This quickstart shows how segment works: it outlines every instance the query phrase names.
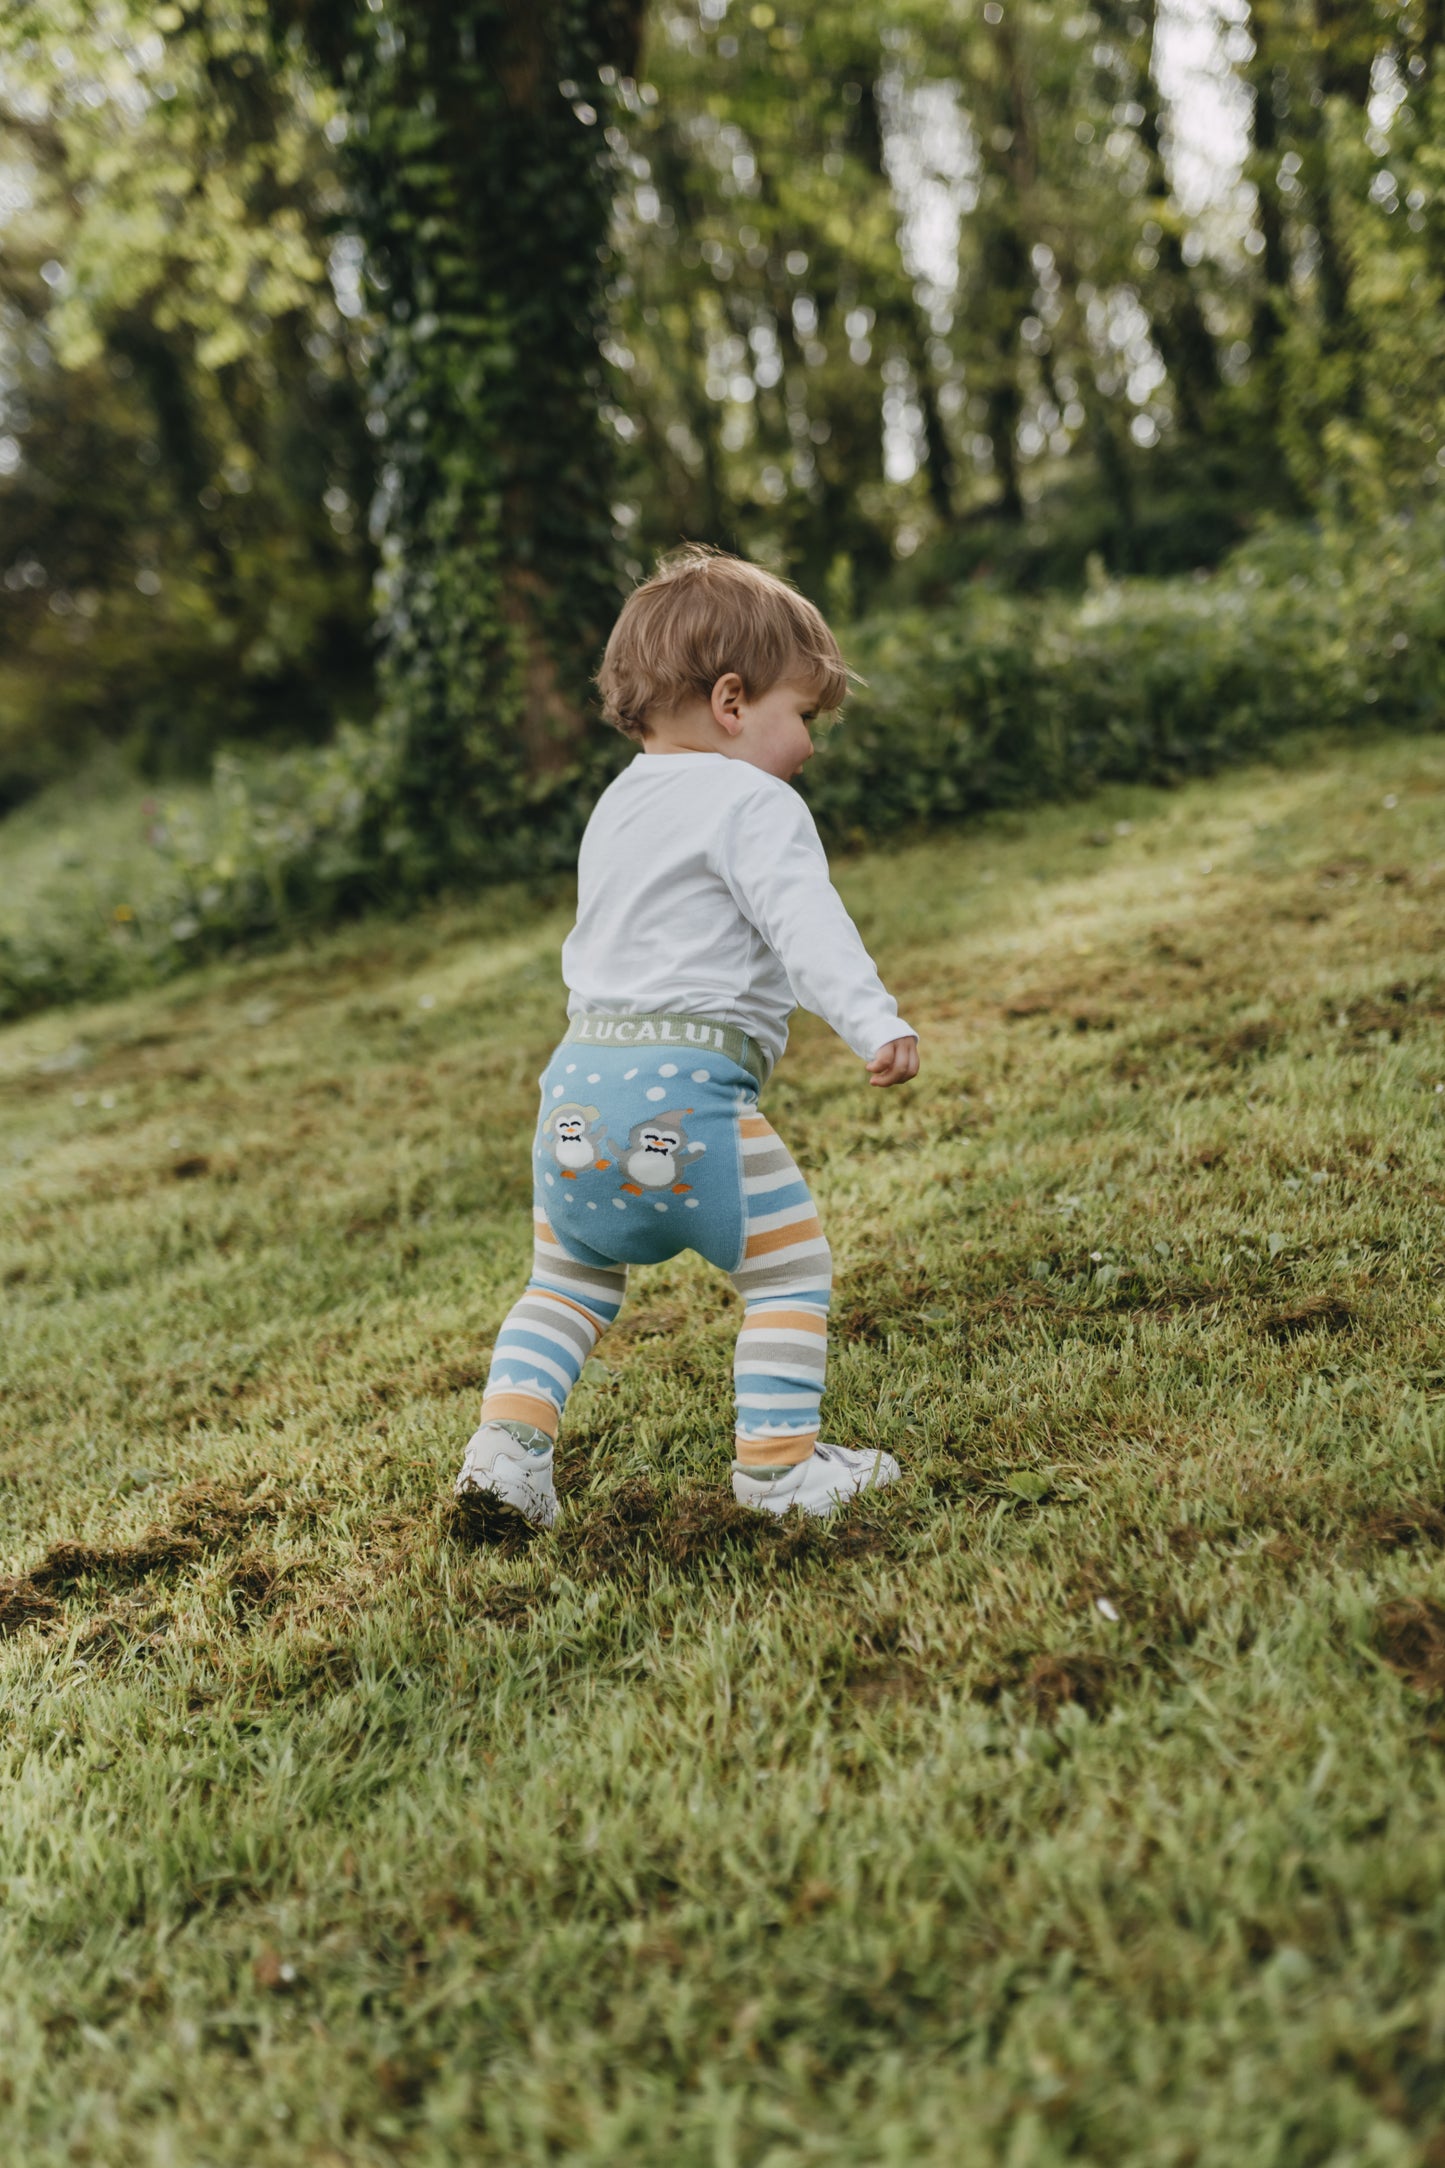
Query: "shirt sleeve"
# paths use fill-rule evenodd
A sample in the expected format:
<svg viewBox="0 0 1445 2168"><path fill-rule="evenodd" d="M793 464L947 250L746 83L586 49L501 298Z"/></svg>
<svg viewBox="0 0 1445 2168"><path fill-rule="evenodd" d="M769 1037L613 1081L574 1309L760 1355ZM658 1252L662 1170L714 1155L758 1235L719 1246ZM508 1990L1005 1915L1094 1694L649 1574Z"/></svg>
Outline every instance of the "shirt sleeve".
<svg viewBox="0 0 1445 2168"><path fill-rule="evenodd" d="M830 878L826 856L808 807L789 787L782 786L740 798L720 830L717 868L740 910L782 962L798 1003L823 1018L861 1059L869 1060L888 1042L917 1033L901 1017Z"/></svg>

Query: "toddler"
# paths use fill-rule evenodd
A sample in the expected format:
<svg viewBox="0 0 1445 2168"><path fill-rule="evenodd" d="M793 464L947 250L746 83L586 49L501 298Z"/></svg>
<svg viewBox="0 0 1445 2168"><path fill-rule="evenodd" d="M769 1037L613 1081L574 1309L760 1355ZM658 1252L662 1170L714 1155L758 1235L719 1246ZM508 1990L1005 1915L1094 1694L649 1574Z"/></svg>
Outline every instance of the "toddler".
<svg viewBox="0 0 1445 2168"><path fill-rule="evenodd" d="M600 797L580 846L578 920L561 953L571 1027L546 1068L533 1158L535 1254L532 1276L498 1335L476 1430L456 1484L458 1496L485 1494L545 1527L557 1518L552 1451L569 1391L623 1301L628 1265L661 1262L690 1247L729 1275L745 1306L736 1352L735 1497L763 1511L826 1514L863 1487L897 1479L892 1456L819 1442L831 1257L807 1183L758 1107L758 1095L786 1044L788 1015L799 1002L824 1018L866 1064L872 1085L902 1084L918 1072L917 1034L900 1017L834 887L812 817L789 783L811 755L813 718L841 704L848 686L838 647L820 612L782 581L733 556L692 548L668 561L629 597L610 638L598 680L607 719L640 744L640 753Z"/></svg>

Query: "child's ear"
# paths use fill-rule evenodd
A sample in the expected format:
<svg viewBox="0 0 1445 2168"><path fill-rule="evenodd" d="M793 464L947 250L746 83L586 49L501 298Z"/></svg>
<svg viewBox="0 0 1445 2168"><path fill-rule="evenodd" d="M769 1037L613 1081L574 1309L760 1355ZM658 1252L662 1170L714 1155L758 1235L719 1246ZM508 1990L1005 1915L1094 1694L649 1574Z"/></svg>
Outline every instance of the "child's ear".
<svg viewBox="0 0 1445 2168"><path fill-rule="evenodd" d="M710 698L710 707L714 721L730 736L736 736L742 727L741 709L746 697L746 690L738 673L729 672L721 676L714 685Z"/></svg>

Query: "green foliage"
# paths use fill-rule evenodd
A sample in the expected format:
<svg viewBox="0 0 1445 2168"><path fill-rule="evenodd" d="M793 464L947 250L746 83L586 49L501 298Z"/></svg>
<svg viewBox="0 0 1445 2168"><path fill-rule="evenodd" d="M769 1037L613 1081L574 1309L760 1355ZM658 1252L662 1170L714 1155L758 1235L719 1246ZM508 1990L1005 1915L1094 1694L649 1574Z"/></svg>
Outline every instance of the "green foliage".
<svg viewBox="0 0 1445 2168"><path fill-rule="evenodd" d="M1442 432L1439 70L1431 11L1388 20L1363 1L1312 15L1261 1L1239 21L1202 23L1187 66L1152 5L895 5L883 11L832 0L799 19L786 8L661 9L643 84L622 121L632 172L619 197L613 419L628 448L628 536L647 553L682 532L722 541L790 570L819 597L840 553L864 607L887 597L893 558L982 555L1059 583L1074 576L1082 508L1109 570L1163 573L1213 563L1258 516L1327 507L1369 520L1436 485ZM1234 113L1242 132L1243 172L1217 129L1206 145L1189 109L1197 94ZM1187 486L1203 474L1207 516L1189 521ZM1368 104L1373 71L1394 87Z"/></svg>
<svg viewBox="0 0 1445 2168"><path fill-rule="evenodd" d="M859 625L844 647L867 681L826 735L802 785L825 834L842 844L966 818L991 808L1080 795L1108 782L1170 782L1279 745L1299 729L1435 731L1445 717L1445 601L1439 581L1440 517L1388 523L1367 547L1307 529L1279 529L1259 537L1211 578L1096 584L1081 602L1028 601L978 588L948 610L896 612ZM138 880L117 864L105 899L86 886L0 925L0 1016L172 975L202 957L289 937L359 911L401 905L437 876L410 809L407 732L393 716L368 729L345 728L327 748L277 758L220 760L208 801L158 825ZM527 877L541 882L569 871L597 783L628 755L624 741L599 727L587 764L531 786L525 812L494 821L468 885Z"/></svg>
<svg viewBox="0 0 1445 2168"><path fill-rule="evenodd" d="M126 742L152 770L200 769L227 739L323 737L346 704L370 705L369 549L360 515L372 488L351 324L328 276L341 200L333 150L335 99L274 51L260 0L189 10L49 0L5 11L0 92L9 211L0 258L0 495L5 533L0 598L0 805L16 802L102 740Z"/></svg>
<svg viewBox="0 0 1445 2168"><path fill-rule="evenodd" d="M145 843L110 857L98 882L86 873L84 822L65 859L74 874L0 909L0 1017L171 978L206 959L251 946L273 946L370 909L398 909L437 880L430 846L420 855L406 788L408 741L393 717L366 728L344 726L328 746L265 757L220 755L209 788L160 805L144 823ZM590 800L571 773L532 799L528 821L498 819L476 873L483 882L545 881L571 867ZM598 746L597 765L621 757L623 742L610 733Z"/></svg>
<svg viewBox="0 0 1445 2168"><path fill-rule="evenodd" d="M469 1546L447 1500L496 1330L527 1270L534 1080L559 1027L562 916L506 894L360 929L107 1008L0 1030L0 1537L2 2158L44 2168L1101 2168L1423 2168L1437 2160L1445 2035L1445 1410L1440 1379L1445 742L1392 738L1289 770L1109 797L1103 851L1074 807L875 854L843 869L848 902L926 1037L916 1085L872 1093L852 1055L806 1019L763 1104L810 1173L837 1263L828 1434L897 1450L906 1479L825 1533L744 1522L727 1495L735 1302L698 1259L640 1272L558 1452L564 1521L528 1547Z"/></svg>
<svg viewBox="0 0 1445 2168"><path fill-rule="evenodd" d="M1375 726L1427 731L1445 726L1445 599L1437 573L1445 543L1445 517L1387 524L1370 541L1291 528L1267 532L1210 578L1098 584L1080 603L1024 602L984 590L947 610L898 612L860 626L848 652L866 679L802 782L821 826L837 839L878 835L909 824L951 819L992 807L1076 794L1108 781L1177 779L1274 746L1304 723L1344 732Z"/></svg>
<svg viewBox="0 0 1445 2168"><path fill-rule="evenodd" d="M627 570L687 534L743 548L849 614L940 594L981 567L1026 591L1077 585L1092 554L1113 574L1207 568L1265 516L1315 514L1367 524L1426 498L1445 472L1445 138L1438 6L1383 13L1365 0L1303 10L1271 0L1201 22L1186 59L1150 0L779 5L660 0L639 55L641 1L215 0L149 9L132 0L19 0L0 17L0 117L7 143L0 257L0 806L67 770L96 735L123 738L157 771L198 770L230 739L311 740L375 710L371 618L399 766L388 817L415 889L484 875L498 836L535 826L546 842L564 776L584 795L598 776L585 727L587 675ZM1202 155L1195 94L1238 123Z"/></svg>

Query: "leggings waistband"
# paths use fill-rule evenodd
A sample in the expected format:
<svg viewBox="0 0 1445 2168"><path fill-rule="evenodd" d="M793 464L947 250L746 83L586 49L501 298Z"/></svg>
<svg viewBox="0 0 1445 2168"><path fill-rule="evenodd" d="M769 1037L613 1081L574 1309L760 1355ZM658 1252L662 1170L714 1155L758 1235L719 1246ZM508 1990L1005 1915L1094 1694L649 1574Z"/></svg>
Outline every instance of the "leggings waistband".
<svg viewBox="0 0 1445 2168"><path fill-rule="evenodd" d="M596 1045L634 1046L675 1046L682 1050L706 1050L722 1054L752 1075L761 1090L771 1067L760 1045L738 1026L707 1017L651 1014L589 1014L573 1017L565 1036L568 1042Z"/></svg>

